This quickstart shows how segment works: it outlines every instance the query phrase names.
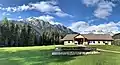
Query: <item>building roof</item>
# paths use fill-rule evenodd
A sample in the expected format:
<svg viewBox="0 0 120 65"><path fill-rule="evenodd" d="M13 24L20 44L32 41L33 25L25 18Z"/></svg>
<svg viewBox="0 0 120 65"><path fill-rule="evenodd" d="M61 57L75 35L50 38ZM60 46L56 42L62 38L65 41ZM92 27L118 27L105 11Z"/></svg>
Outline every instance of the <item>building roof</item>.
<svg viewBox="0 0 120 65"><path fill-rule="evenodd" d="M108 34L81 34L83 36L88 40L113 40L113 38ZM74 40L74 37L80 34L67 34L62 40Z"/></svg>
<svg viewBox="0 0 120 65"><path fill-rule="evenodd" d="M79 34L68 34L61 40L74 40L74 37L78 35Z"/></svg>
<svg viewBox="0 0 120 65"><path fill-rule="evenodd" d="M89 40L113 40L112 36L109 34L80 34L82 35Z"/></svg>

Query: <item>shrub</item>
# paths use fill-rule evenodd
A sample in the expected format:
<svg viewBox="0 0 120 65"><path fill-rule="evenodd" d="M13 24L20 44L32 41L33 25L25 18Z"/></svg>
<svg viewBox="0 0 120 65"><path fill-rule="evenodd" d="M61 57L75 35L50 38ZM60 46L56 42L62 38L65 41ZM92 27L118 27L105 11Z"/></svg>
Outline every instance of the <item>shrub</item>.
<svg viewBox="0 0 120 65"><path fill-rule="evenodd" d="M120 39L115 39L117 40L112 41L112 45L115 45L120 46Z"/></svg>

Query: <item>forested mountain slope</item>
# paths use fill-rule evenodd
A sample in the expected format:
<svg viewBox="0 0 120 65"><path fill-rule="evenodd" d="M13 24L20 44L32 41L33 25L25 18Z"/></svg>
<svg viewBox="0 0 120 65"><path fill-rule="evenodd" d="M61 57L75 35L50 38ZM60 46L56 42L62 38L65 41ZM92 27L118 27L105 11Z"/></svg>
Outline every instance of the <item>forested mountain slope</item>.
<svg viewBox="0 0 120 65"><path fill-rule="evenodd" d="M60 44L60 39L66 35L66 34L71 33L69 34L75 33L77 32L74 32L70 29L64 26L59 24L55 25L53 25L46 21L37 19L34 19L30 21L26 20L20 21L11 20L7 20L7 18L5 18L0 24L0 45L5 46L26 46L30 45L28 46L33 45L49 45L56 44Z"/></svg>

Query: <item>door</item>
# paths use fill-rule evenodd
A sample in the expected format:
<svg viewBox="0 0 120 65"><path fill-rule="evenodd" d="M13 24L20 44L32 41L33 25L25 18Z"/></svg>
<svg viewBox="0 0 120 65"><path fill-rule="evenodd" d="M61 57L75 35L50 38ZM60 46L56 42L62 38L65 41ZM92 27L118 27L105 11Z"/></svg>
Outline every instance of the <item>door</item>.
<svg viewBox="0 0 120 65"><path fill-rule="evenodd" d="M79 46L81 44L83 44L83 39L79 39L78 42Z"/></svg>

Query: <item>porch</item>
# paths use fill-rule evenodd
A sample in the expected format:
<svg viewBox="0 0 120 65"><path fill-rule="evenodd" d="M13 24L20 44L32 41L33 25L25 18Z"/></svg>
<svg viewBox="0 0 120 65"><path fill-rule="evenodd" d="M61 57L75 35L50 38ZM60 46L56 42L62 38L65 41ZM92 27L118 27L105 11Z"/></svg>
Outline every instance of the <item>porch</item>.
<svg viewBox="0 0 120 65"><path fill-rule="evenodd" d="M86 45L87 43L87 39L85 38L76 38L74 39L75 43L73 44L78 45Z"/></svg>

